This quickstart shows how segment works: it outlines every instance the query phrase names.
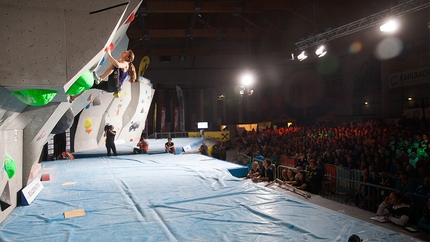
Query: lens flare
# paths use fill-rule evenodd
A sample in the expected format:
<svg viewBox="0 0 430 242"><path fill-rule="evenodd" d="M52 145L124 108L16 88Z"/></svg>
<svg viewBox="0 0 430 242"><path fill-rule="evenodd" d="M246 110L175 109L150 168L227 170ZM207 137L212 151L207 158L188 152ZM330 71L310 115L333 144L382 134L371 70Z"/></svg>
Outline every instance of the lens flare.
<svg viewBox="0 0 430 242"><path fill-rule="evenodd" d="M355 54L361 51L362 47L362 43L357 41L353 43L349 46L349 53L354 54Z"/></svg>
<svg viewBox="0 0 430 242"><path fill-rule="evenodd" d="M375 52L375 57L381 60L389 59L393 58L399 55L403 49L403 43L399 38L393 37L388 37L384 39L377 45Z"/></svg>

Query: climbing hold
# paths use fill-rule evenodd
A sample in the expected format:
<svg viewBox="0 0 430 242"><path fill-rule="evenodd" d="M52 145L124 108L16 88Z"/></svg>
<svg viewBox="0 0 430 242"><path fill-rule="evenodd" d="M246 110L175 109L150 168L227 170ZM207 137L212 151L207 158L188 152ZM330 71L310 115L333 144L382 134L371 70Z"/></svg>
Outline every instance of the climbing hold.
<svg viewBox="0 0 430 242"><path fill-rule="evenodd" d="M9 179L11 179L14 175L16 172L16 164L12 157L11 157L8 155L6 155L6 158L4 164L4 169L8 175Z"/></svg>
<svg viewBox="0 0 430 242"><path fill-rule="evenodd" d="M45 105L51 101L56 95L57 91L53 90L39 89L25 89L27 90L13 91L12 94L22 102L28 105L35 106L41 106Z"/></svg>
<svg viewBox="0 0 430 242"><path fill-rule="evenodd" d="M133 11L127 20L126 20L125 24L131 23L134 19L135 18L135 14Z"/></svg>

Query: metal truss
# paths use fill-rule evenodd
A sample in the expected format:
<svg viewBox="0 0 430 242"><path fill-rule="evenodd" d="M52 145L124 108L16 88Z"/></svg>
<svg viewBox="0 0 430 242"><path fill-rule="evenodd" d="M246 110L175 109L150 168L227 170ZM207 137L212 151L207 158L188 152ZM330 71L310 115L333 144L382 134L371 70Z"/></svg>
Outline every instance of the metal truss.
<svg viewBox="0 0 430 242"><path fill-rule="evenodd" d="M412 0L407 2L403 3L391 8L369 16L332 30L327 31L316 35L296 43L295 44L298 50L303 50L313 46L321 44L332 40L338 38L372 27L394 17L398 17L414 12L430 7L430 0Z"/></svg>

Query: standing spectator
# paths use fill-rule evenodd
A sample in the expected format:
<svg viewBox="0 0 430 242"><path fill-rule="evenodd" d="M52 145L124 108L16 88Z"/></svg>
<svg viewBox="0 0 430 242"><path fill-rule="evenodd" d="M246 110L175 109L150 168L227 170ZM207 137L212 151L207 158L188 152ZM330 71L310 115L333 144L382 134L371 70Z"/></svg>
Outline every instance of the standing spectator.
<svg viewBox="0 0 430 242"><path fill-rule="evenodd" d="M374 190L372 186L369 186L365 185L366 183L373 184L374 180L371 175L370 177L369 170L365 168L362 172L362 176L361 176L360 180L362 183L354 195L354 198L356 206L361 208L366 209L371 206L371 202L373 197Z"/></svg>
<svg viewBox="0 0 430 242"><path fill-rule="evenodd" d="M115 142L116 131L114 131L114 126L112 125L106 125L105 127L105 131L104 135L106 138L106 143L105 145L107 149L107 156L111 156L111 151L112 151L114 156L118 156L117 155L116 147L114 142Z"/></svg>
<svg viewBox="0 0 430 242"><path fill-rule="evenodd" d="M306 168L308 165L307 158L305 154L306 153L302 151L299 156L297 160L296 167L300 166L301 168L306 169Z"/></svg>
<svg viewBox="0 0 430 242"><path fill-rule="evenodd" d="M313 189L311 192L318 195L322 187L322 183L324 176L324 174L320 167L318 167L315 160L313 159L312 158L309 162L309 168L308 173L309 171L307 178L311 181Z"/></svg>
<svg viewBox="0 0 430 242"><path fill-rule="evenodd" d="M400 172L400 178L397 180L395 185L395 189L398 190L404 195L407 193L413 193L414 191L414 184L406 174L405 172L401 171Z"/></svg>
<svg viewBox="0 0 430 242"><path fill-rule="evenodd" d="M424 210L423 215L419 221L418 222L418 226L423 229L427 231L428 232L430 232L430 196L427 201L427 206Z"/></svg>
<svg viewBox="0 0 430 242"><path fill-rule="evenodd" d="M422 196L430 196L430 176L426 176L428 177L425 177L422 184L418 186L415 192L415 194ZM424 207L425 202L423 199L419 198L418 197L417 205L421 207Z"/></svg>

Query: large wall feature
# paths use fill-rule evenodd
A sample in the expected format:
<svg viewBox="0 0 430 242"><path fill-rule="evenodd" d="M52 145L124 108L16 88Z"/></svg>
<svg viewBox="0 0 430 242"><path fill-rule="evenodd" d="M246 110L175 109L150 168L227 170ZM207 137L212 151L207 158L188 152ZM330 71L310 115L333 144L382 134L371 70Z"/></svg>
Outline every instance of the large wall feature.
<svg viewBox="0 0 430 242"><path fill-rule="evenodd" d="M92 84L91 78L83 93L72 102L69 102L68 90L87 73L108 68L109 61L105 61L105 47L112 45L116 47L112 53L116 54L120 49L127 50L128 38L123 38L142 0L133 0L122 2L111 0L79 0L71 1L63 0L53 1L1 0L0 5L3 13L0 17L0 44L3 50L0 65L0 163L3 167L13 165L14 172L5 173L5 168L0 175L0 193L2 198L0 216L0 222L17 206L17 196L19 191L34 179L40 179L40 159L44 145L55 135L51 133L66 112L70 110L76 115L89 107L104 107L103 112L109 108L113 98L112 94L104 94L99 90L89 89ZM93 120L93 124L98 128L103 121L101 115L99 120Z"/></svg>

